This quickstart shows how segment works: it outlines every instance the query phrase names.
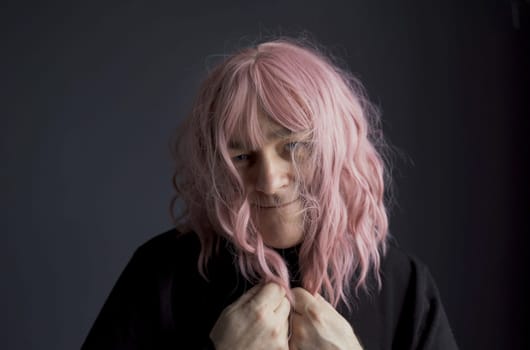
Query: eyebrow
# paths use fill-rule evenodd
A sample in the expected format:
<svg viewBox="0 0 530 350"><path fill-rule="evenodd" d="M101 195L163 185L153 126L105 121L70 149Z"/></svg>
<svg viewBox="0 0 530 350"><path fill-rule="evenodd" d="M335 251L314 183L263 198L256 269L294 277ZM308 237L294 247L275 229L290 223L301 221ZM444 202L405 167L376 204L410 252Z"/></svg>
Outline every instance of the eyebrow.
<svg viewBox="0 0 530 350"><path fill-rule="evenodd" d="M272 130L267 133L266 138L268 140L277 140L279 139L286 138L299 133L295 133L287 128L282 127L277 129ZM245 148L243 144L243 143L238 140L230 140L228 144L228 148L233 149L243 149Z"/></svg>

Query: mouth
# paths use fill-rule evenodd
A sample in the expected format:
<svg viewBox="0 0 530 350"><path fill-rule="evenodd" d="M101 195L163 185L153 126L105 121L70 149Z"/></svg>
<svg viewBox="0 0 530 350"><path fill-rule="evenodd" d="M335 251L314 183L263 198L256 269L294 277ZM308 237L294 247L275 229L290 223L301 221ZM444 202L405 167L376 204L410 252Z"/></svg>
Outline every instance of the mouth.
<svg viewBox="0 0 530 350"><path fill-rule="evenodd" d="M261 209L275 209L282 208L294 203L299 199L297 198L293 200L288 202L270 205L266 205L253 203L254 206Z"/></svg>

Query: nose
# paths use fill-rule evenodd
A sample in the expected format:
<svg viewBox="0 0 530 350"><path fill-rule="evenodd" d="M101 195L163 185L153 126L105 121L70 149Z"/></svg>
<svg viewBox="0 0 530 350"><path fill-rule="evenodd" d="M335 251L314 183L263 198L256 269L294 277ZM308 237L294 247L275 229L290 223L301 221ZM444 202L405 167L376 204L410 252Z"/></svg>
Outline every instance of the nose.
<svg viewBox="0 0 530 350"><path fill-rule="evenodd" d="M258 162L256 170L257 171L255 185L256 192L257 191L267 195L273 195L279 192L289 184L289 164L278 156L271 154L267 155L262 155Z"/></svg>

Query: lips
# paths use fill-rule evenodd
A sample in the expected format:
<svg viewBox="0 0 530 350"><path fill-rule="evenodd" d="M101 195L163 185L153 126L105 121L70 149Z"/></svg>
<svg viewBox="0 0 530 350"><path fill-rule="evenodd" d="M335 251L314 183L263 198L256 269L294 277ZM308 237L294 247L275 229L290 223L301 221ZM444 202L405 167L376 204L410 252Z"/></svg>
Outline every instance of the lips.
<svg viewBox="0 0 530 350"><path fill-rule="evenodd" d="M262 204L252 203L252 205L258 208L263 209L273 209L282 208L287 206L297 201L298 199L299 198L294 199L294 200L283 203L267 204Z"/></svg>

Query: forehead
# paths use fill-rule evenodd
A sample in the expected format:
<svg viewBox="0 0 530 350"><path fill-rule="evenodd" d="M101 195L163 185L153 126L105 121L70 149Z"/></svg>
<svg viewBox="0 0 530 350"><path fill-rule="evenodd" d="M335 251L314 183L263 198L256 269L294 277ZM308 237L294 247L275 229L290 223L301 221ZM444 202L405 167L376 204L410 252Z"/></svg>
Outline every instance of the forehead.
<svg viewBox="0 0 530 350"><path fill-rule="evenodd" d="M263 113L259 113L259 117L257 119L257 125L251 127L247 130L237 129L231 136L228 141L228 147L237 149L250 148L255 148L257 145L272 141L288 138L295 134L290 130L282 126Z"/></svg>

